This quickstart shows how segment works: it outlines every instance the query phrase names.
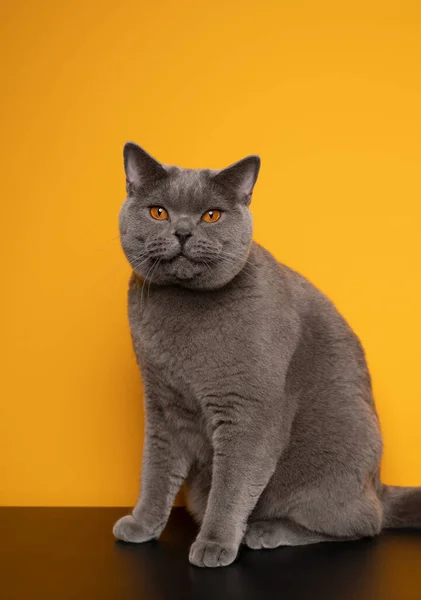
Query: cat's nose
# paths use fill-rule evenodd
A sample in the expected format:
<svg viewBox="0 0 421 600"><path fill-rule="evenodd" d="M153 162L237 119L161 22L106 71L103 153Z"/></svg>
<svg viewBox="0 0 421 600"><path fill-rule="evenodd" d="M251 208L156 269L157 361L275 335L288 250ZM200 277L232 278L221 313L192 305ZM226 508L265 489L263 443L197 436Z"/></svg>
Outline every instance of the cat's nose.
<svg viewBox="0 0 421 600"><path fill-rule="evenodd" d="M192 236L191 232L185 231L186 230L181 230L179 231L175 231L175 234L176 236L179 240L182 246L183 245L184 245L187 239Z"/></svg>

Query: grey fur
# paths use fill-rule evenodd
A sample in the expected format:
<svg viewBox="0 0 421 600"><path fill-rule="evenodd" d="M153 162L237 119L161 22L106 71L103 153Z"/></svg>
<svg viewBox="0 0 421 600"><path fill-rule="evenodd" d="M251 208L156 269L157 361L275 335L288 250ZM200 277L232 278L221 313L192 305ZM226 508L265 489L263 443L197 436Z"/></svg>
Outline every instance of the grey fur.
<svg viewBox="0 0 421 600"><path fill-rule="evenodd" d="M115 537L128 542L143 542L159 536L166 523L175 497L182 483L186 483L188 508L201 527L190 551L190 561L197 566L225 566L236 558L241 542L254 549L374 536L387 526L421 526L421 488L389 488L380 482L379 469L382 453L382 439L372 394L370 377L361 343L329 299L304 278L278 262L264 249L252 241L252 221L248 206L260 166L258 157L251 156L222 171L181 169L162 165L134 144L127 144L124 151L128 195L120 214L121 243L133 270L129 291L129 318L135 352L142 372L147 417L140 497L131 515L121 518L114 526ZM149 206L164 206L171 218L158 222L149 215ZM211 209L223 210L221 219L213 224L201 221L201 214Z"/></svg>

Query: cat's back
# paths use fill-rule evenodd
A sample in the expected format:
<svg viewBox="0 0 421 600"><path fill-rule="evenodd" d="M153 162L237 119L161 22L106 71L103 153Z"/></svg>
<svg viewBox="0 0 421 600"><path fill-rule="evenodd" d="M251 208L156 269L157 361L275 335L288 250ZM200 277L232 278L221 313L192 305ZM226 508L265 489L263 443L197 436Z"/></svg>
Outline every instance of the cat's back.
<svg viewBox="0 0 421 600"><path fill-rule="evenodd" d="M256 252L261 266L259 275L260 285L266 288L266 294L272 294L278 309L287 310L293 310L307 328L318 324L318 328L323 328L327 334L334 335L335 332L342 337L347 334L351 337L356 337L346 320L329 297L304 276L290 267L280 262L266 249L256 243Z"/></svg>
<svg viewBox="0 0 421 600"><path fill-rule="evenodd" d="M254 262L256 266L257 284L267 302L273 309L274 313L285 317L286 313L293 313L300 319L301 323L305 323L309 317L315 317L323 320L331 318L335 321L344 322L343 318L339 313L331 300L308 279L297 271L290 267L278 261L269 251L255 242L253 248Z"/></svg>
<svg viewBox="0 0 421 600"><path fill-rule="evenodd" d="M302 363L299 370L316 373L322 377L336 377L339 372L362 383L364 388L369 391L371 386L364 350L359 338L331 300L311 282L302 275L286 265L280 263L266 250L259 246L257 250L262 264L261 277L267 287L267 294L273 293L275 307L274 314L280 314L282 319L289 312L299 319L299 337L292 366ZM278 309L282 304L282 310Z"/></svg>

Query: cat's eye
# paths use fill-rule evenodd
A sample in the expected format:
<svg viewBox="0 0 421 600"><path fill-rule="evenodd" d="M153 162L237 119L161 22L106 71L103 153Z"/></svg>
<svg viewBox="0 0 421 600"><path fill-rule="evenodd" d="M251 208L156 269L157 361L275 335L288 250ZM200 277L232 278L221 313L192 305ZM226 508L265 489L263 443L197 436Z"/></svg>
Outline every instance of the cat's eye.
<svg viewBox="0 0 421 600"><path fill-rule="evenodd" d="M202 215L201 219L206 222L211 223L215 222L219 220L221 216L221 211L214 209L216 210L211 210L207 211Z"/></svg>
<svg viewBox="0 0 421 600"><path fill-rule="evenodd" d="M169 215L165 208L156 206L150 208L150 213L153 218L157 220L167 220Z"/></svg>

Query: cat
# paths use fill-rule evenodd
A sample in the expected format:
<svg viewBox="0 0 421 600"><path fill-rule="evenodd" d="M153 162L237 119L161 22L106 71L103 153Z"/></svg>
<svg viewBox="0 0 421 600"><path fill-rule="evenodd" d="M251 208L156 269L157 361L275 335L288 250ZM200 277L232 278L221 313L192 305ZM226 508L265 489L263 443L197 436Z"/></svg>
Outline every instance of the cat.
<svg viewBox="0 0 421 600"><path fill-rule="evenodd" d="M234 561L242 544L254 549L363 538L378 535L383 528L421 526L421 488L388 487L380 482L382 438L372 393L371 380L361 343L331 301L302 276L276 261L270 253L252 240L252 219L249 206L260 167L260 157L251 155L222 170L180 168L161 164L135 143L126 143L124 150L127 196L120 213L119 222L122 248L133 270L128 292L129 318L133 342L144 385L146 416L141 492L133 513L118 520L113 531L116 538L129 542L143 542L160 537L181 484L185 483L187 508L199 524L199 532L188 557L193 565L210 567L225 566Z"/></svg>

